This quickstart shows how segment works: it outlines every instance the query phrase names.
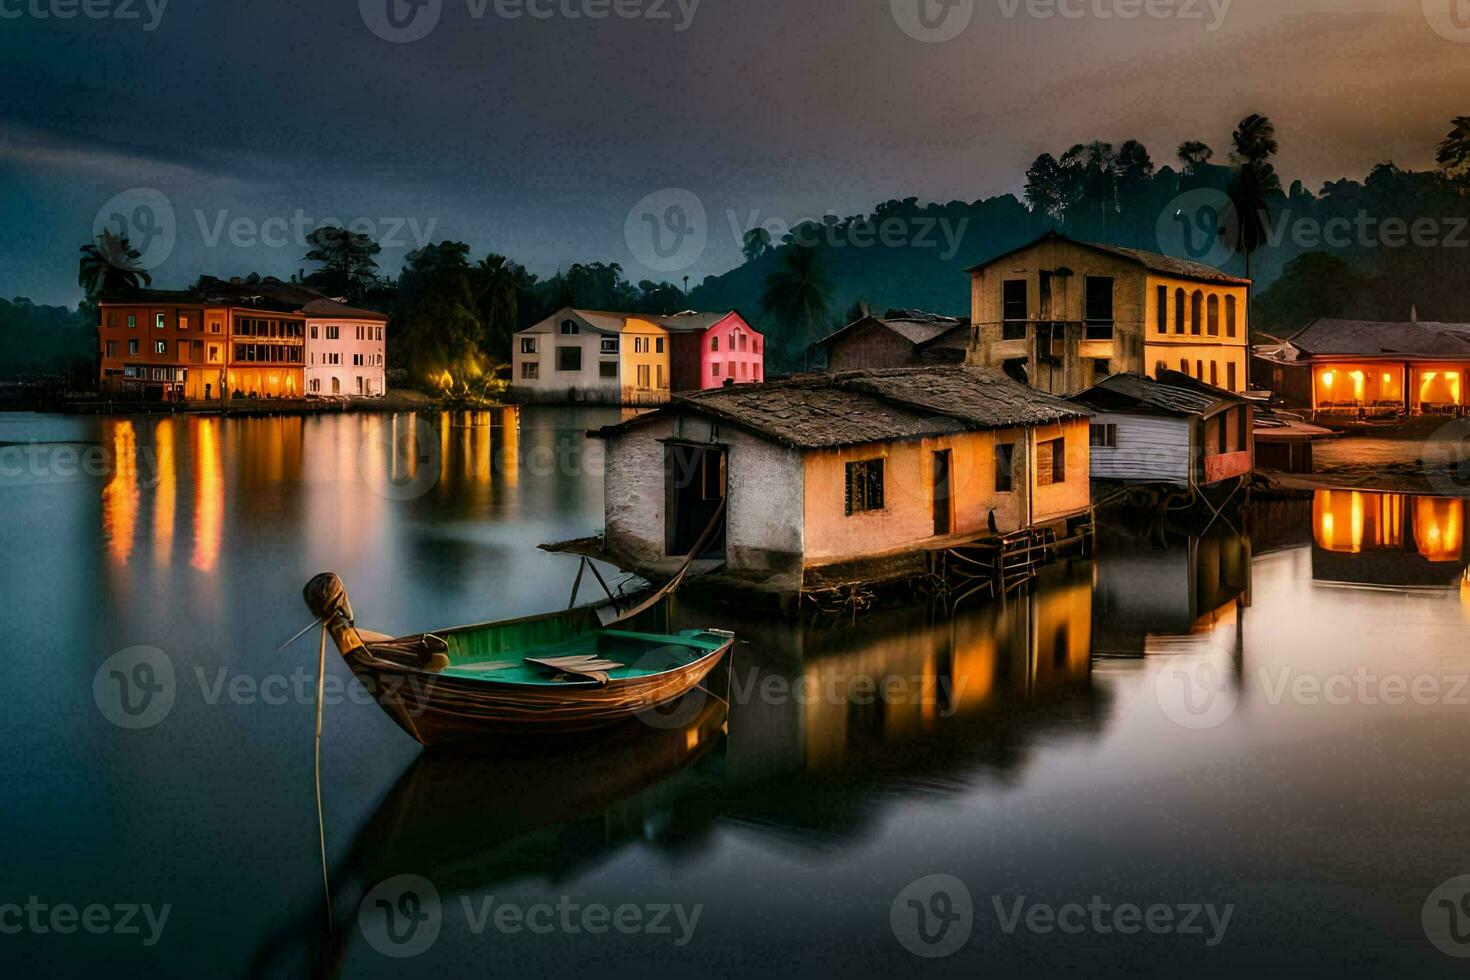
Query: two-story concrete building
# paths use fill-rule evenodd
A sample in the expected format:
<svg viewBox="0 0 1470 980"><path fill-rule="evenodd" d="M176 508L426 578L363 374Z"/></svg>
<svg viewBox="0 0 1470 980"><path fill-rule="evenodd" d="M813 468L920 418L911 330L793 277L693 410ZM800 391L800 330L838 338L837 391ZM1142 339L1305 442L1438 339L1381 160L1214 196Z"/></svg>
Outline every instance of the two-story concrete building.
<svg viewBox="0 0 1470 980"><path fill-rule="evenodd" d="M227 336L221 317L207 317L204 300L193 291L143 289L113 297L103 297L99 303L100 388L109 395L147 400L193 399L219 396L221 371L227 357Z"/></svg>
<svg viewBox="0 0 1470 980"><path fill-rule="evenodd" d="M763 381L764 338L735 311L708 313L690 311L667 315L621 313L565 307L513 336L511 394L520 401L583 402L630 405L652 405L666 403L673 392Z"/></svg>
<svg viewBox="0 0 1470 980"><path fill-rule="evenodd" d="M973 341L970 362L978 366L1000 368L1044 391L1067 396L1115 373L1130 372L1154 378L1160 370L1175 370L1229 391L1242 392L1248 387L1246 364L1249 327L1246 316L1249 281L1225 274L1209 266L1141 250L1077 241L1051 231L1033 243L971 268Z"/></svg>
<svg viewBox="0 0 1470 980"><path fill-rule="evenodd" d="M300 311L305 315L306 339L305 392L308 396L327 395L348 395L366 397L381 397L385 392L386 332L387 316L372 311L354 308L330 299L318 299L305 304Z"/></svg>

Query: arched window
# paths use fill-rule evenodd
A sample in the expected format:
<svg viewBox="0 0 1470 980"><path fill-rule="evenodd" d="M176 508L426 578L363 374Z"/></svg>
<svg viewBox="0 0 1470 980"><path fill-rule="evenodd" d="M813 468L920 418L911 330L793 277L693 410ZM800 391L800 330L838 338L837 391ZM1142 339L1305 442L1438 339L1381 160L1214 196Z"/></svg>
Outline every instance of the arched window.
<svg viewBox="0 0 1470 980"><path fill-rule="evenodd" d="M1186 301L1184 289L1176 289L1175 299L1174 333L1181 334L1185 331L1186 315Z"/></svg>
<svg viewBox="0 0 1470 980"><path fill-rule="evenodd" d="M1218 362L1212 360L1210 363L1210 384L1218 386Z"/></svg>
<svg viewBox="0 0 1470 980"><path fill-rule="evenodd" d="M579 333L579 325L571 319L567 319L560 322L560 333L563 335L574 335Z"/></svg>
<svg viewBox="0 0 1470 980"><path fill-rule="evenodd" d="M1179 371L1187 376L1189 373L1189 364L1187 360L1182 358L1181 357Z"/></svg>
<svg viewBox="0 0 1470 980"><path fill-rule="evenodd" d="M1159 334L1167 334L1168 306L1168 287L1160 284L1156 291L1156 327Z"/></svg>
<svg viewBox="0 0 1470 980"><path fill-rule="evenodd" d="M1191 334L1196 335L1201 334L1202 321L1203 317L1203 292L1197 289L1192 295L1191 310Z"/></svg>
<svg viewBox="0 0 1470 980"><path fill-rule="evenodd" d="M1226 335L1234 338L1237 334L1237 301L1235 295L1230 295L1226 297L1225 307L1226 313Z"/></svg>
<svg viewBox="0 0 1470 980"><path fill-rule="evenodd" d="M1203 362L1200 358L1195 361L1195 368L1194 377L1199 380L1203 380L1204 376Z"/></svg>
<svg viewBox="0 0 1470 980"><path fill-rule="evenodd" d="M1167 368L1166 363L1162 360L1157 360L1155 367L1155 377L1160 376Z"/></svg>
<svg viewBox="0 0 1470 980"><path fill-rule="evenodd" d="M1218 296L1213 294L1208 297L1207 306L1207 331L1210 336L1218 336L1220 328L1220 305Z"/></svg>

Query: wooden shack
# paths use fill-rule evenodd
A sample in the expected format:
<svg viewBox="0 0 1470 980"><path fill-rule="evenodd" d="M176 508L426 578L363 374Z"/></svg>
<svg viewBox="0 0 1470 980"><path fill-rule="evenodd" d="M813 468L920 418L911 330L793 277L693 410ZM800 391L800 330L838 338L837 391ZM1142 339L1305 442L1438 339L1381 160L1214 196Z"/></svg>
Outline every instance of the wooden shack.
<svg viewBox="0 0 1470 980"><path fill-rule="evenodd" d="M1154 483L1193 487L1205 486L1248 476L1253 471L1253 409L1248 400L1232 392L1200 382L1176 372L1164 371L1157 380L1134 373L1115 374L1074 396L1072 400L1093 411L1089 438L1093 479L1135 483Z"/></svg>

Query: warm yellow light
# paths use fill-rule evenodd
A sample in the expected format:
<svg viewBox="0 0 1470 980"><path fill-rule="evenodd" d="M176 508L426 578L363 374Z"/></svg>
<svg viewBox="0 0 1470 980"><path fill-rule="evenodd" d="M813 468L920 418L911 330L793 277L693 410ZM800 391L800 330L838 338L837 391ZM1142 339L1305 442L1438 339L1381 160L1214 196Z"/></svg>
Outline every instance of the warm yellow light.
<svg viewBox="0 0 1470 980"><path fill-rule="evenodd" d="M1349 375L1353 382L1354 398L1361 401L1364 397L1365 385L1365 379L1364 372L1360 370L1351 371Z"/></svg>
<svg viewBox="0 0 1470 980"><path fill-rule="evenodd" d="M1333 386L1335 378L1335 372L1329 370L1324 372L1321 376L1324 385L1329 388Z"/></svg>

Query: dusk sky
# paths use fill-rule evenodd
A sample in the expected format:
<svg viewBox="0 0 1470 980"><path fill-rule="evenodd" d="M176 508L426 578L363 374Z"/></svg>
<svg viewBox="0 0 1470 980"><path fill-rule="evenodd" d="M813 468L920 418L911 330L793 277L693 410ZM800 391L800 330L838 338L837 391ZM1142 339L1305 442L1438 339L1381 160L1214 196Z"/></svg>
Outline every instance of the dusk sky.
<svg viewBox="0 0 1470 980"><path fill-rule="evenodd" d="M196 2L152 0L0 0L4 82L0 99L0 294L74 306L77 248L90 238L99 209L122 191L156 190L172 212L173 248L152 271L155 286L184 287L198 275L290 274L305 264L291 220L364 219L387 241L380 265L395 273L405 252L427 240L464 239L476 256L499 250L544 275L579 259L620 261L629 278L701 279L738 264L738 229L748 220L860 213L888 197L967 200L1021 190L1023 170L1037 154L1084 141L1142 139L1162 165L1182 139L1202 139L1224 157L1233 123L1252 111L1272 117L1282 146L1277 169L1315 191L1325 178L1360 177L1381 160L1424 169L1453 117L1470 111L1470 20L1448 0L1149 0L1158 16L1136 0L1061 0L1080 17L1064 17L1039 0L849 0L819 3L764 0L619 0L623 10L657 16L567 17L614 7L596 0L433 0L357 0ZM674 187L693 191L707 212L709 243L693 266L666 273L647 268L630 248L624 222L640 199ZM965 26L951 39L928 44L905 33L917 3L929 3L930 23ZM425 37L397 44L384 39L386 3Z"/></svg>

